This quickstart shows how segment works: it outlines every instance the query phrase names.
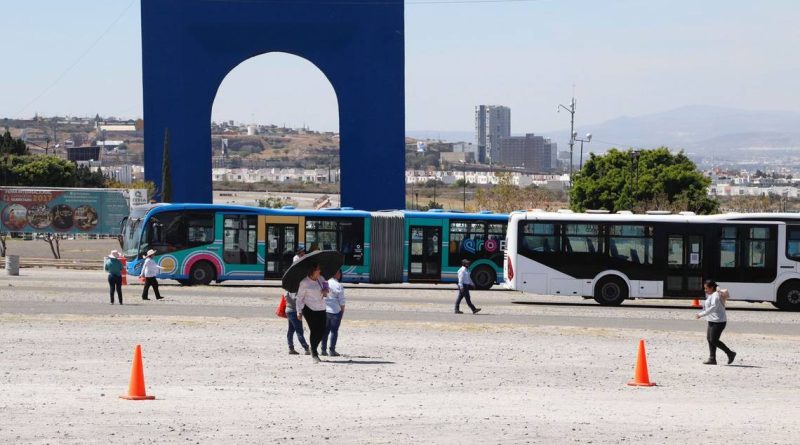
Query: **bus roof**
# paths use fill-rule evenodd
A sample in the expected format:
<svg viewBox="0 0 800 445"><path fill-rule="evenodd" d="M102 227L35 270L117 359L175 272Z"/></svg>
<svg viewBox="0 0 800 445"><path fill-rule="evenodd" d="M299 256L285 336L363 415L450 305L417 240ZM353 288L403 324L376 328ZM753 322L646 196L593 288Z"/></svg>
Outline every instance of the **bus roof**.
<svg viewBox="0 0 800 445"><path fill-rule="evenodd" d="M408 217L415 218L440 219L456 219L479 220L485 220L508 221L508 214L504 214L488 212L471 213L448 211L438 211L439 209L430 211L403 210L402 213Z"/></svg>
<svg viewBox="0 0 800 445"><path fill-rule="evenodd" d="M335 217L337 216L368 217L371 213L363 211L335 208L331 208L319 210L307 209L283 208L279 209L237 205L215 204L175 203L168 204L152 204L146 213L150 213L153 209L158 213L166 211L190 211L195 210L200 211L233 212L272 215L301 216Z"/></svg>
<svg viewBox="0 0 800 445"><path fill-rule="evenodd" d="M373 214L379 214L387 211L370 212L346 208L329 208L317 210L309 209L282 208L278 209L239 205L219 204L172 203L157 203L136 207L132 213L136 218L148 214L169 211L205 211L246 213L271 215L326 217L369 217ZM467 213L451 211L441 211L437 209L433 211L423 211L399 210L406 216L411 218L444 219L487 220L498 221L507 221L509 215L489 212Z"/></svg>
<svg viewBox="0 0 800 445"><path fill-rule="evenodd" d="M623 213L610 214L594 213L575 213L533 211L529 212L513 212L511 218L515 220L544 220L602 222L674 222L697 223L706 223L732 221L748 221L771 222L800 223L800 213L728 213L708 215L697 215L687 212L676 214L645 214Z"/></svg>

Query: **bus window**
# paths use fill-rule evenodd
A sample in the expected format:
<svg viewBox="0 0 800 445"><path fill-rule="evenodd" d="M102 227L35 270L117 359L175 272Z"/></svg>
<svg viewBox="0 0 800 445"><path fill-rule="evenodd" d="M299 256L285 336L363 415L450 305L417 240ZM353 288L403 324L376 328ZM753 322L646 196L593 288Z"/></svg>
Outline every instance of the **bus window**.
<svg viewBox="0 0 800 445"><path fill-rule="evenodd" d="M306 217L305 244L309 252L316 250L338 250L345 256L345 265L363 265L364 227L364 218L311 219Z"/></svg>
<svg viewBox="0 0 800 445"><path fill-rule="evenodd" d="M146 229L145 242L142 246L142 251L154 249L160 254L167 253L211 243L214 239L213 231L214 223L213 213L203 212L161 212L150 218Z"/></svg>
<svg viewBox="0 0 800 445"><path fill-rule="evenodd" d="M522 239L519 247L523 251L539 253L551 253L560 251L560 237L557 231L558 225L550 223L543 223L523 222L523 230L521 231Z"/></svg>
<svg viewBox="0 0 800 445"><path fill-rule="evenodd" d="M762 228L750 228L748 231L748 237L745 243L745 247L746 267L757 268L763 268L767 267L766 262L768 241L770 237L769 228L760 227Z"/></svg>
<svg viewBox="0 0 800 445"><path fill-rule="evenodd" d="M448 265L452 267L460 267L462 259L467 259L473 262L479 259L488 259L495 262L499 268L502 263L502 251L505 244L504 238L505 234L505 225L501 223L489 223L485 221L473 221L451 220L449 224L450 230L448 248Z"/></svg>
<svg viewBox="0 0 800 445"><path fill-rule="evenodd" d="M257 264L257 239L256 226L257 216L253 215L224 215L223 253L224 261L231 264Z"/></svg>
<svg viewBox="0 0 800 445"><path fill-rule="evenodd" d="M187 232L188 240L188 245L191 247L199 246L212 243L214 240L214 213L193 213L191 214L187 214L188 220L188 228Z"/></svg>
<svg viewBox="0 0 800 445"><path fill-rule="evenodd" d="M340 250L337 241L337 222L326 220L322 221L318 220L306 220L306 246L308 246L309 252L317 250Z"/></svg>
<svg viewBox="0 0 800 445"><path fill-rule="evenodd" d="M612 258L624 260L639 265L652 265L653 259L653 230L651 226L637 225L613 225L608 227L609 241L609 253Z"/></svg>
<svg viewBox="0 0 800 445"><path fill-rule="evenodd" d="M787 226L787 239L786 252L787 258L797 261L800 261L800 226Z"/></svg>
<svg viewBox="0 0 800 445"><path fill-rule="evenodd" d="M738 247L737 228L734 226L722 227L720 238L720 262L719 266L722 268L735 268L739 265L737 259Z"/></svg>
<svg viewBox="0 0 800 445"><path fill-rule="evenodd" d="M595 253L602 252L601 238L599 236L599 226L595 224L564 224L565 248L568 252L579 253Z"/></svg>

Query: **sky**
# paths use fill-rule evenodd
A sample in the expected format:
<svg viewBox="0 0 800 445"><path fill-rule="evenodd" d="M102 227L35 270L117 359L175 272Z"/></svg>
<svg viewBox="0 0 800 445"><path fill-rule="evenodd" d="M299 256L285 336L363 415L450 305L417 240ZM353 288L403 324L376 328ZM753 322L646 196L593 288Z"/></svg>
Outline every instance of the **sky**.
<svg viewBox="0 0 800 445"><path fill-rule="evenodd" d="M569 104L573 91L577 101L576 128L623 116L638 116L698 104L753 110L800 111L800 29L795 22L800 13L798 0L546 0L483 2L436 0L407 0L405 11L406 65L406 130L473 131L475 104L509 105L512 115L512 133L545 132L569 128L569 114L556 112L558 104ZM35 114L46 115L142 117L140 0L5 0L0 11L4 19L0 32L4 60L0 83L0 117L29 118ZM221 84L213 109L212 119L310 128L322 131L338 131L336 96L322 73L310 62L292 55L275 53L258 56L237 66Z"/></svg>

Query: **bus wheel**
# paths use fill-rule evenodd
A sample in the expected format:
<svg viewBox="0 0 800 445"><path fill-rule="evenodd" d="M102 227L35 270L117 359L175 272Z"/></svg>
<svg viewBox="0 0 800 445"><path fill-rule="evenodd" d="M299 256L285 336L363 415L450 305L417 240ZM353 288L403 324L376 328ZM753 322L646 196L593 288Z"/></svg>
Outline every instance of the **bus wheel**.
<svg viewBox="0 0 800 445"><path fill-rule="evenodd" d="M475 285L476 289L481 290L488 290L495 284L496 280L496 273L491 267L483 265L476 268L471 272L471 278Z"/></svg>
<svg viewBox="0 0 800 445"><path fill-rule="evenodd" d="M190 283L194 285L200 284L201 285L209 285L214 278L215 273L212 265L207 262L203 261L199 261L193 265L190 271Z"/></svg>
<svg viewBox="0 0 800 445"><path fill-rule="evenodd" d="M792 311L800 311L800 282L796 281L792 281L783 284L779 289L777 295L777 299L775 303L775 306L783 310Z"/></svg>
<svg viewBox="0 0 800 445"><path fill-rule="evenodd" d="M606 306L619 306L628 296L628 288L624 281L618 277L610 276L601 279L596 285L595 289L594 298L599 304Z"/></svg>

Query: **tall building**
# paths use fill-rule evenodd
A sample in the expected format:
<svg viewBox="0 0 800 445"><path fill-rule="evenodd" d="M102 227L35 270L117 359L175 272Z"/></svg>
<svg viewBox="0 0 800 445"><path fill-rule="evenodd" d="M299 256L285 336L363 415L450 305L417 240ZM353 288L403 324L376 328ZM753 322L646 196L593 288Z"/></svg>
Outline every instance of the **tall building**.
<svg viewBox="0 0 800 445"><path fill-rule="evenodd" d="M539 172L550 172L556 170L558 166L557 159L557 144L549 139L541 136L537 136L529 133L524 136L518 136L502 138L495 163L516 167L521 167L528 171Z"/></svg>
<svg viewBox="0 0 800 445"><path fill-rule="evenodd" d="M478 162L491 164L495 162L497 158L501 139L505 137L510 137L510 129L511 123L510 108L504 106L492 105L480 105L475 107L475 130L476 144L478 148Z"/></svg>

